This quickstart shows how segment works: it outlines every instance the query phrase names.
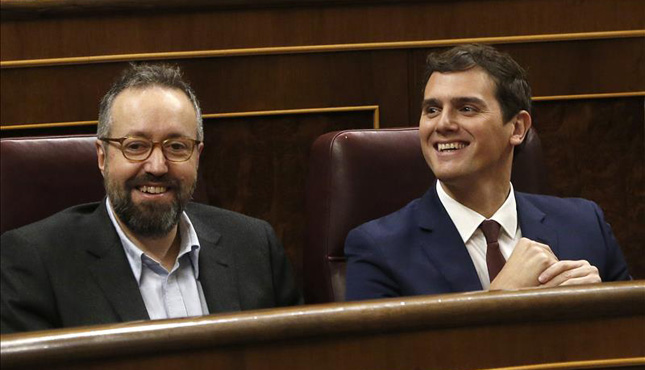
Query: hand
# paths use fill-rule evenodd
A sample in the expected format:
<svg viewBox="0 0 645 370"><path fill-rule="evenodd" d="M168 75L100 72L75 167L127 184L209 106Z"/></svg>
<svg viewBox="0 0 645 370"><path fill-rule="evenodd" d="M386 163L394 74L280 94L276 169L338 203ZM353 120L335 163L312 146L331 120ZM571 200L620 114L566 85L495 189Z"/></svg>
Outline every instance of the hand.
<svg viewBox="0 0 645 370"><path fill-rule="evenodd" d="M549 267L541 273L538 279L541 284L540 287L552 287L566 285L587 284L600 283L601 281L598 269L585 260L574 261L566 260L564 261L559 261Z"/></svg>
<svg viewBox="0 0 645 370"><path fill-rule="evenodd" d="M538 279L548 268L558 262L557 258L553 253L548 245L539 243L526 238L522 238L515 247L511 255L502 269L497 276L491 283L490 290L509 289L514 289L540 286L540 282Z"/></svg>

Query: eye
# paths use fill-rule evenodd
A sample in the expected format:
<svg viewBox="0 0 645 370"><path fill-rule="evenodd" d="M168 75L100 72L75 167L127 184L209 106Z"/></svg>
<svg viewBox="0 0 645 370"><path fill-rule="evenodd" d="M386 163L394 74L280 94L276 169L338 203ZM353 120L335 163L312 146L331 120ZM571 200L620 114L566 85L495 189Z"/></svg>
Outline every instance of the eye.
<svg viewBox="0 0 645 370"><path fill-rule="evenodd" d="M168 150L175 152L181 152L186 151L191 148L190 147L190 143L188 141L180 140L172 140L165 143L164 147Z"/></svg>
<svg viewBox="0 0 645 370"><path fill-rule="evenodd" d="M474 114L478 112L478 108L477 110L476 107L470 106L462 106L464 107L460 108L460 111L468 115Z"/></svg>
<svg viewBox="0 0 645 370"><path fill-rule="evenodd" d="M150 147L150 143L145 140L137 139L129 139L123 142L123 150L124 150L131 153L140 153L148 151Z"/></svg>
<svg viewBox="0 0 645 370"><path fill-rule="evenodd" d="M433 117L439 114L440 110L439 108L431 106L429 106L424 109L425 113L426 116Z"/></svg>

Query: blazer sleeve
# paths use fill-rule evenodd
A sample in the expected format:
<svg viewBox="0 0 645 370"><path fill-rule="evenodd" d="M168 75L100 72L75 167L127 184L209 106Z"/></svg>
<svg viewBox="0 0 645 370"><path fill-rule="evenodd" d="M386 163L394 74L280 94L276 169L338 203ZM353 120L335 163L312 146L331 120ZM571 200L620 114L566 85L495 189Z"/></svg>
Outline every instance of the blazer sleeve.
<svg viewBox="0 0 645 370"><path fill-rule="evenodd" d="M387 260L380 249L377 242L371 237L369 232L365 230L365 225L350 231L346 239L345 246L345 253L347 260L346 283L346 301L386 298L389 297L397 297L401 296L399 288L388 267Z"/></svg>
<svg viewBox="0 0 645 370"><path fill-rule="evenodd" d="M604 269L600 271L602 281L613 281L630 280L632 279L628 272L628 268L624 257L620 247L614 235L610 226L606 221L602 210L595 202L591 202L593 205L597 222L603 236L605 248L605 264Z"/></svg>
<svg viewBox="0 0 645 370"><path fill-rule="evenodd" d="M290 306L303 304L304 300L300 289L296 286L292 267L281 244L278 240L272 227L268 223L263 222L266 235L270 251L272 277L272 281L274 289L274 295L276 306Z"/></svg>
<svg viewBox="0 0 645 370"><path fill-rule="evenodd" d="M22 235L16 231L11 231L2 235L0 239L0 267L1 280L0 278L1 331L3 334L17 332L37 330L44 330L59 327L59 317L56 307L56 301L50 283L45 266L35 247Z"/></svg>

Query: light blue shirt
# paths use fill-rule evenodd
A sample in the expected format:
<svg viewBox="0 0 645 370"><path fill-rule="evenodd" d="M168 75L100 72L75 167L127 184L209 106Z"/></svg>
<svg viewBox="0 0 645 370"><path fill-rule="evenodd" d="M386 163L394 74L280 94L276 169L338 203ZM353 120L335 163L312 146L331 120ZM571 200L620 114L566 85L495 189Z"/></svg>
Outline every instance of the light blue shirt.
<svg viewBox="0 0 645 370"><path fill-rule="evenodd" d="M119 236L131 268L138 285L150 319L163 319L205 315L209 313L199 278L199 257L200 245L195 230L186 213L182 213L179 223L180 249L177 259L172 269L168 271L157 261L147 255L134 244L125 234L117 221L108 198L106 199L108 214Z"/></svg>

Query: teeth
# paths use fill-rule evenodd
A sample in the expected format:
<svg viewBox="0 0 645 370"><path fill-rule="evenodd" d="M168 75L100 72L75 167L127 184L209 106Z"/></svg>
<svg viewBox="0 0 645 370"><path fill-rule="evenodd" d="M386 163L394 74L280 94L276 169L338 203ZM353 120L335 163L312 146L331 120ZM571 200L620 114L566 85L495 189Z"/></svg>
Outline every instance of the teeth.
<svg viewBox="0 0 645 370"><path fill-rule="evenodd" d="M437 147L439 151L452 150L456 150L464 148L467 146L465 143L457 142L453 142L449 143L438 143Z"/></svg>
<svg viewBox="0 0 645 370"><path fill-rule="evenodd" d="M139 190L145 193L158 194L168 191L166 187L156 186L143 186L139 188Z"/></svg>

